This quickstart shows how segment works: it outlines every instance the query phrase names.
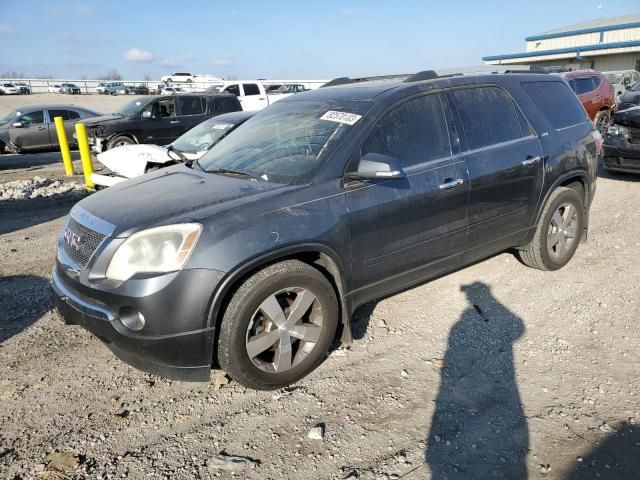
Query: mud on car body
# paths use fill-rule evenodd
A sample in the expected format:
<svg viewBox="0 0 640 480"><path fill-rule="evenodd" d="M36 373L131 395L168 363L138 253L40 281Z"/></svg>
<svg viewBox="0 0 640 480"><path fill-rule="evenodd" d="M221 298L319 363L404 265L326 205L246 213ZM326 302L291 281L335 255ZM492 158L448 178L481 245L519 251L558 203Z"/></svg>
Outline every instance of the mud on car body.
<svg viewBox="0 0 640 480"><path fill-rule="evenodd" d="M197 162L158 170L83 199L69 214L60 237L52 284L56 307L67 323L82 325L103 341L118 357L138 368L174 378L207 381L216 362L242 385L263 389L283 387L305 376L321 362L335 338L350 341L349 319L357 306L512 247L517 248L524 263L543 270L558 270L570 260L587 230L589 207L595 191L599 135L566 82L550 75L510 74L443 78L427 71L402 81L352 83L305 92L281 100L244 123Z"/></svg>

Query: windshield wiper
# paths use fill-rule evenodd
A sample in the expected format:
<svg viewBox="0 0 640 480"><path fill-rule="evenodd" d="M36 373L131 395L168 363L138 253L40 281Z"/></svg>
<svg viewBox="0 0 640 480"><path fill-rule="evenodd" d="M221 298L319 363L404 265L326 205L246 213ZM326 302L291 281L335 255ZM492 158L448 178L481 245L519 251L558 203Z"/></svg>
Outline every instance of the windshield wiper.
<svg viewBox="0 0 640 480"><path fill-rule="evenodd" d="M206 170L208 173L226 175L234 176L238 176L246 178L250 178L256 180L264 180L264 179L255 174L244 171L224 168L213 168L215 169Z"/></svg>
<svg viewBox="0 0 640 480"><path fill-rule="evenodd" d="M177 149L172 145L168 145L167 148L168 151L173 152L178 156L180 160L184 161L188 161L188 158L184 155L183 155L181 151Z"/></svg>

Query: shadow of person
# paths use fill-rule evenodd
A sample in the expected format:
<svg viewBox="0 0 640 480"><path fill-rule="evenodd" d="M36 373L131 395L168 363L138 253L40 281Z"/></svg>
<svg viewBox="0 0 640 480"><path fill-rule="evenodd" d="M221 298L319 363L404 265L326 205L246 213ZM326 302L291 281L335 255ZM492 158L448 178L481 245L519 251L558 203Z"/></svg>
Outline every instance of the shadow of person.
<svg viewBox="0 0 640 480"><path fill-rule="evenodd" d="M525 331L523 321L496 300L487 285L477 282L462 288L471 304L450 331L430 433L426 441L426 462L430 467L433 480L468 479L527 479L526 458L529 442L528 429L516 383L512 345Z"/></svg>
<svg viewBox="0 0 640 480"><path fill-rule="evenodd" d="M569 480L598 479L607 480L640 480L640 426L624 423L616 429L618 430L603 441L577 464L573 470L565 478Z"/></svg>
<svg viewBox="0 0 640 480"><path fill-rule="evenodd" d="M0 344L28 327L36 321L46 312L53 307L49 287L49 281L45 278L29 274L0 277L0 313Z"/></svg>

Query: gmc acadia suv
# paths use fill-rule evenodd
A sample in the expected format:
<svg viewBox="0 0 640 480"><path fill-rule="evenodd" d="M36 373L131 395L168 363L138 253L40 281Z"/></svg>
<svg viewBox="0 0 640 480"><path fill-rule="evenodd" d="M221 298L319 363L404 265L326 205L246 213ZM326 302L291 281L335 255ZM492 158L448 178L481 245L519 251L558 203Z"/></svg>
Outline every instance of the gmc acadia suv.
<svg viewBox="0 0 640 480"><path fill-rule="evenodd" d="M595 190L597 160L602 139L567 83L557 76L537 74L501 74L439 78L432 72L422 72L402 81L354 82L293 95L256 114L196 162L161 169L81 200L68 215L59 242L52 282L56 307L67 323L81 325L101 339L119 358L139 369L177 379L208 381L212 364L219 364L235 381L255 389L273 389L295 382L319 365L337 335L350 342L349 319L357 306L515 246L525 264L544 270L558 270L570 260L587 231L589 209Z"/></svg>

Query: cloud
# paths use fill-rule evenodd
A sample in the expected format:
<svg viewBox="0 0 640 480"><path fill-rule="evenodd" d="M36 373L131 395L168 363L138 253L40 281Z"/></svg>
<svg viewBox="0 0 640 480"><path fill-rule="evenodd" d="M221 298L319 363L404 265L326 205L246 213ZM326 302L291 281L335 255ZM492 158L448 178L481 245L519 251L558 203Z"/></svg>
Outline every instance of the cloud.
<svg viewBox="0 0 640 480"><path fill-rule="evenodd" d="M189 62L194 60L195 58L196 57L192 54L189 53L181 55L180 60L185 62Z"/></svg>
<svg viewBox="0 0 640 480"><path fill-rule="evenodd" d="M62 15L69 16L70 14L78 16L87 16L94 15L96 12L93 6L88 5L80 3L76 3L75 5L61 4L52 4L48 5L45 11L49 14L58 15Z"/></svg>
<svg viewBox="0 0 640 480"><path fill-rule="evenodd" d="M147 63L153 61L155 57L151 52L144 50L136 48L132 48L126 52L125 51L124 58L127 61L137 63Z"/></svg>
<svg viewBox="0 0 640 480"><path fill-rule="evenodd" d="M11 36L15 34L15 30L9 26L5 24L0 24L0 36Z"/></svg>
<svg viewBox="0 0 640 480"><path fill-rule="evenodd" d="M157 63L162 66L173 67L177 66L177 62L175 60L171 59L159 59L158 58Z"/></svg>
<svg viewBox="0 0 640 480"><path fill-rule="evenodd" d="M223 58L216 59L211 62L215 66L227 67L230 66L235 66L235 60L231 58L227 57L221 57Z"/></svg>

